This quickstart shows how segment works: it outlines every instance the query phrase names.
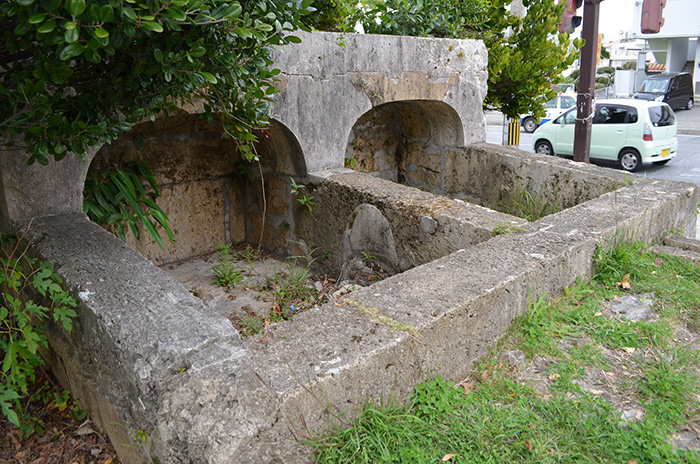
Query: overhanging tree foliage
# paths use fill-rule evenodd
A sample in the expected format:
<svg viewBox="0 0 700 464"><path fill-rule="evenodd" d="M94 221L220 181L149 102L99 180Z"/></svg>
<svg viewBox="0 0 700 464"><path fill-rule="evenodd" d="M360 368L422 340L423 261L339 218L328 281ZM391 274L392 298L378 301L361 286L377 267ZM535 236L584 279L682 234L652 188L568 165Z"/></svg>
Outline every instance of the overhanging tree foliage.
<svg viewBox="0 0 700 464"><path fill-rule="evenodd" d="M489 53L489 69L488 91L485 104L495 106L510 118L518 118L521 113L544 115L543 102L553 97L550 85L556 82L566 68L572 64L583 42L577 39L572 42L567 34L558 34L557 28L564 5L554 0L523 0L528 12L524 19L511 14L508 8L512 0L365 0L358 3L351 0L323 0L339 10L353 10L354 14L346 16L345 24L338 24L337 16L327 13L323 16L314 15L312 26L327 30L352 31L356 22L361 24L365 32L381 34L483 39Z"/></svg>
<svg viewBox="0 0 700 464"><path fill-rule="evenodd" d="M270 50L272 46L300 41L296 36L282 34L302 27L301 16L310 13L310 0L12 0L0 4L0 135L4 141L26 143L31 162L47 163L49 155L58 160L70 151L82 156L87 149L110 141L139 121L194 99L203 99L206 114L220 114L227 133L234 137L245 154L251 157L250 146L255 139L252 129L267 123L267 101L275 91L273 84L277 71L271 70Z"/></svg>

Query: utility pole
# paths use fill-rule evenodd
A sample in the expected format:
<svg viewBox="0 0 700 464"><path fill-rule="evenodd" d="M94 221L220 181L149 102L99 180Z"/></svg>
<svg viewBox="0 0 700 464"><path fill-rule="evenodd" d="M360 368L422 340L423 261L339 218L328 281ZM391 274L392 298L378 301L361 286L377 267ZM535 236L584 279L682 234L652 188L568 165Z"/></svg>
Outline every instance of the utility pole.
<svg viewBox="0 0 700 464"><path fill-rule="evenodd" d="M592 112L595 93L595 79L600 2L604 0L585 0L583 16L583 24L582 37L586 42L581 51L580 77L577 101L577 117L575 129L574 150L574 161L590 163L590 145L592 122Z"/></svg>

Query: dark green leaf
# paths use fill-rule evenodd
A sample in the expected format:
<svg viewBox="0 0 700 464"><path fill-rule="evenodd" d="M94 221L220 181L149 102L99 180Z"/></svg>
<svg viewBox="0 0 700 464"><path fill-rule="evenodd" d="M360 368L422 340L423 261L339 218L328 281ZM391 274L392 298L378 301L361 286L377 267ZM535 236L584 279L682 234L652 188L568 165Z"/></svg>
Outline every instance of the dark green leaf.
<svg viewBox="0 0 700 464"><path fill-rule="evenodd" d="M55 29L56 25L56 20L52 19L42 24L37 28L37 32L44 34L51 32Z"/></svg>
<svg viewBox="0 0 700 464"><path fill-rule="evenodd" d="M153 31L158 33L163 32L163 28L159 23L155 22L145 22L143 23L142 24L143 28Z"/></svg>
<svg viewBox="0 0 700 464"><path fill-rule="evenodd" d="M66 0L66 7L73 17L77 18L85 11L86 5L85 0Z"/></svg>
<svg viewBox="0 0 700 464"><path fill-rule="evenodd" d="M93 33L95 37L103 39L109 37L109 32L100 26L99 28L94 29Z"/></svg>
<svg viewBox="0 0 700 464"><path fill-rule="evenodd" d="M38 24L42 22L43 22L46 17L46 13L37 13L33 15L32 15L28 18L28 22L31 24Z"/></svg>

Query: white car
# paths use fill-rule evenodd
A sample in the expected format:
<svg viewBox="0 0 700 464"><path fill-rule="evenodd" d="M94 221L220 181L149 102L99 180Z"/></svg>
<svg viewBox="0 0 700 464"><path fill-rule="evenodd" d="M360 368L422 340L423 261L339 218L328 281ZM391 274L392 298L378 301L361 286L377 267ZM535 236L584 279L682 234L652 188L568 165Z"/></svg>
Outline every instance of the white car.
<svg viewBox="0 0 700 464"><path fill-rule="evenodd" d="M568 109L576 105L576 94L559 94L554 99L550 100L544 104L546 113L544 118L538 121L533 115L526 115L521 118L521 124L526 133L532 133L541 125L555 118Z"/></svg>
<svg viewBox="0 0 700 464"><path fill-rule="evenodd" d="M637 170L643 163L666 164L677 155L677 125L674 112L668 104L661 102L628 99L599 100L594 104L590 148L590 158L618 162L623 169L632 172ZM536 153L552 155L573 156L574 136L578 108L574 107L549 123L538 128L533 135L533 148Z"/></svg>

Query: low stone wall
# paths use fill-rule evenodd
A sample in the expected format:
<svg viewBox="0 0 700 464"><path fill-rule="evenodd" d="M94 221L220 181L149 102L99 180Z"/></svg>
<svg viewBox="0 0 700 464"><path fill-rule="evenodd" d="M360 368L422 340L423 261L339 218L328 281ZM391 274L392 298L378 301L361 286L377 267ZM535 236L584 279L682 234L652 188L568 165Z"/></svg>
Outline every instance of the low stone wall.
<svg viewBox="0 0 700 464"><path fill-rule="evenodd" d="M584 169L582 164L558 157L550 157L522 151L512 148L482 143L473 145L466 149L450 151L446 160L444 192L453 197L470 199L490 207L495 207L499 204L512 205L514 200L520 200L527 194L550 214L590 200L629 184L636 178L623 172L611 170L596 172ZM494 156L494 151L498 151L498 156Z"/></svg>
<svg viewBox="0 0 700 464"><path fill-rule="evenodd" d="M527 306L528 299L557 293L577 279L591 277L591 257L597 245L606 246L623 237L652 241L672 231L694 234L700 188L694 185L633 177L631 183L623 173L589 165L571 165L572 174L620 184L619 188L525 226L524 232L495 237L457 250L315 309L296 315L292 320L270 326L270 331L242 341L226 319L211 312L168 275L78 213L48 216L35 221L29 234L34 253L53 262L72 294L79 299L79 318L71 335L52 326L53 366L93 415L97 424L106 429L126 463L146 462L149 454L163 463L190 462L218 464L247 462L282 463L307 461L312 450L298 441L312 431L329 427L335 414L353 413L369 398L404 397L415 383L438 374L448 379L461 380L473 364ZM336 241L358 204L374 206L391 226L400 267L412 260L411 247L431 249L421 259L430 260L441 246L438 237L448 227L454 230L444 238L473 235L474 209L485 210L357 174L331 175L317 186L319 214L328 195L338 201L339 218L329 224ZM521 158L524 170L545 168L544 158L480 146L485 156ZM141 453L131 438L141 428L150 435ZM438 222L434 235L420 226L423 216ZM566 160L550 159L555 170L570 165ZM421 232L436 239L416 245L402 242L421 241Z"/></svg>
<svg viewBox="0 0 700 464"><path fill-rule="evenodd" d="M455 200L371 176L367 174L354 172L330 176L317 185L313 192L315 203L312 215L308 211L298 210L296 218L297 234L307 240L316 257L326 256L327 260L317 259L316 264L336 275L351 259L371 255L396 273L431 261L461 249L490 239L499 224L517 228L525 226L527 221L459 200Z"/></svg>

